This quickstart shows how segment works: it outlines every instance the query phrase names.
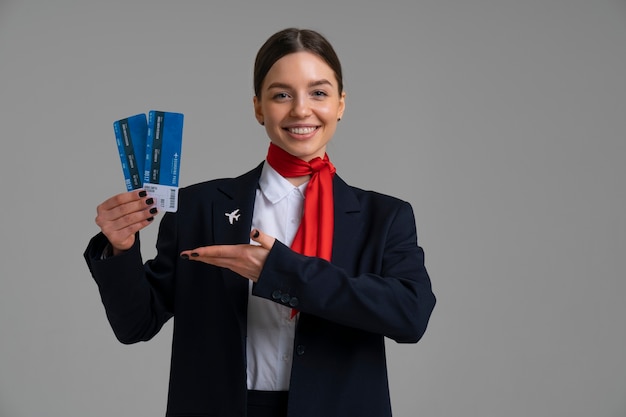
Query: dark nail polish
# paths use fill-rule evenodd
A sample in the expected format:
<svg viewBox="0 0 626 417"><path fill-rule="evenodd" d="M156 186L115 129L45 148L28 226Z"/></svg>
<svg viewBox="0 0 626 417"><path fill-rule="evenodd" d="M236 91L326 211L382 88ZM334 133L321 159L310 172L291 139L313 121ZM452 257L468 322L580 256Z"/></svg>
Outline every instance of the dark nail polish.
<svg viewBox="0 0 626 417"><path fill-rule="evenodd" d="M253 234L253 238L258 238L260 234L261 233L257 230L255 230Z"/></svg>
<svg viewBox="0 0 626 417"><path fill-rule="evenodd" d="M192 255L190 256L195 257L199 257L199 254L195 252L194 252L190 254Z"/></svg>
<svg viewBox="0 0 626 417"><path fill-rule="evenodd" d="M139 195L140 198L142 198L146 196L147 196L147 192L145 190L141 190L138 195Z"/></svg>
<svg viewBox="0 0 626 417"><path fill-rule="evenodd" d="M152 205L154 202L153 198L150 198L146 200L146 204L148 205Z"/></svg>
<svg viewBox="0 0 626 417"><path fill-rule="evenodd" d="M159 211L154 207L149 210L150 214L155 214Z"/></svg>
<svg viewBox="0 0 626 417"><path fill-rule="evenodd" d="M147 218L147 221L152 222L154 219L154 217L151 217Z"/></svg>
<svg viewBox="0 0 626 417"><path fill-rule="evenodd" d="M187 254L181 254L181 256L180 254L181 258L186 260L190 258L189 257Z"/></svg>

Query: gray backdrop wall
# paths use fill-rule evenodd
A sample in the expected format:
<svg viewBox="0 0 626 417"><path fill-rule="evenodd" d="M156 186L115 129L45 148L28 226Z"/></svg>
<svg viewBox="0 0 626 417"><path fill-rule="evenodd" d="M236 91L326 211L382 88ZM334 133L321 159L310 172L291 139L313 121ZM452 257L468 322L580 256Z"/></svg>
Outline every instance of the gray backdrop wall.
<svg viewBox="0 0 626 417"><path fill-rule="evenodd" d="M2 183L0 274L0 417L65 416L156 416L165 414L171 323L152 341L131 346L119 345L108 326L97 290L80 255L95 228L95 205L124 189L112 128L113 120L152 109L184 112L186 117L180 185L241 173L263 160L268 139L253 117L251 75L255 51L270 34L289 25L321 30L335 45L345 68L347 110L328 153L349 183L401 197L414 205L420 240L439 301L424 339L417 345L388 344L392 396L397 416L461 417L592 416L621 417L626 416L626 188L626 2L615 0L448 0L207 2L141 1L0 0L0 176ZM155 226L144 232L144 255L154 255Z"/></svg>

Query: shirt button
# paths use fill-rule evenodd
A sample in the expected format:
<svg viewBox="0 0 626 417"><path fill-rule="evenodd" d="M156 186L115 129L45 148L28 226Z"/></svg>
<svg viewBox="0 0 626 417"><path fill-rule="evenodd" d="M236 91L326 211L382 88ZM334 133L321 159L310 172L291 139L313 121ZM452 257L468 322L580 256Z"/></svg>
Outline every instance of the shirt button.
<svg viewBox="0 0 626 417"><path fill-rule="evenodd" d="M303 345L297 345L296 349L296 353L299 357L300 356L304 355L305 351L305 346Z"/></svg>

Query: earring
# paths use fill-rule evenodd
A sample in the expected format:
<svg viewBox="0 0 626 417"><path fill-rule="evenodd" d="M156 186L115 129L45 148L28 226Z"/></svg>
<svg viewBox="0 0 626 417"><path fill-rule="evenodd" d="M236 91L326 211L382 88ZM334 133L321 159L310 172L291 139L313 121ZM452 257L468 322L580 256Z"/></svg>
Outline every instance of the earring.
<svg viewBox="0 0 626 417"><path fill-rule="evenodd" d="M340 116L337 120L337 122L341 121L341 117Z"/></svg>

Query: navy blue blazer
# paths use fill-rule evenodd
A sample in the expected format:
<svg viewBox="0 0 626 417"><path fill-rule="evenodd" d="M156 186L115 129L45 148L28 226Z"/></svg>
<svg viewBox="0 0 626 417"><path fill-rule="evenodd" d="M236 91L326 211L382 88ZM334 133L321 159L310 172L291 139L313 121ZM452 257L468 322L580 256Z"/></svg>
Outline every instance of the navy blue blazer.
<svg viewBox="0 0 626 417"><path fill-rule="evenodd" d="M300 315L296 330L289 396L289 417L391 417L384 337L403 343L415 343L422 337L435 304L422 250L418 245L413 211L408 203L395 198L349 186L336 175L334 181L335 226L332 261L299 255L277 240L270 252L258 281L253 288L253 294L286 305L297 305ZM167 416L246 416L246 319L248 280L229 270L180 258L181 251L207 245L248 243L256 190L262 165L238 178L209 181L180 189L178 213L166 213L161 221L157 242L158 256L143 265L138 239L130 250L121 255L101 260L100 255L108 241L101 233L93 238L84 254L100 292L107 316L117 338L124 344L151 339L169 318L174 317L172 354ZM238 209L241 217L231 225L226 214Z"/></svg>

